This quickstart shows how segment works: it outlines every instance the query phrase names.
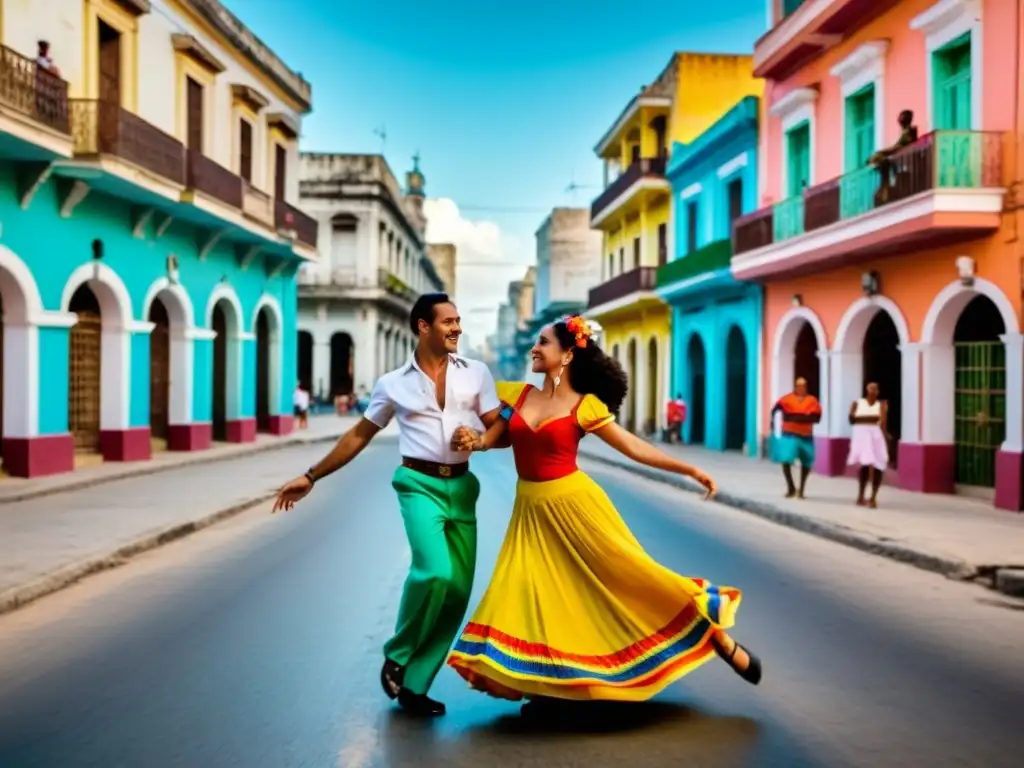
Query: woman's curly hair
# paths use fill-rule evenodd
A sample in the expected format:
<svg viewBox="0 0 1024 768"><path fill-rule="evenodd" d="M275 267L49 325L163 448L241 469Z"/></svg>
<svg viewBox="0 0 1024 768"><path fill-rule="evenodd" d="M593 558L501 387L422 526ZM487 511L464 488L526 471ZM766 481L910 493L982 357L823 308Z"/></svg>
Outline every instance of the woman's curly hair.
<svg viewBox="0 0 1024 768"><path fill-rule="evenodd" d="M626 398L628 390L628 377L618 361L609 356L594 343L592 339L587 339L586 346L576 346L576 333L569 328L565 320L559 320L552 325L555 337L562 348L573 351L573 358L568 368L569 383L573 390L581 394L592 394L602 401L612 414L617 414Z"/></svg>

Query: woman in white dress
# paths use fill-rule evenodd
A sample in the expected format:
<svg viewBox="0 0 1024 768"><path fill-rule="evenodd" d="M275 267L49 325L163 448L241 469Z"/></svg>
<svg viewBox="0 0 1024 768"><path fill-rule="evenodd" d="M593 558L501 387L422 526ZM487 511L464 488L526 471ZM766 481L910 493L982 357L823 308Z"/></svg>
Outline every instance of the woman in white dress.
<svg viewBox="0 0 1024 768"><path fill-rule="evenodd" d="M859 466L859 492L857 506L867 505L877 509L877 497L884 473L888 466L889 460L887 421L887 403L879 399L879 384L870 381L865 388L866 396L851 404L849 419L852 426L852 431L848 461L848 466ZM870 478L872 491L870 501L865 501L865 491Z"/></svg>

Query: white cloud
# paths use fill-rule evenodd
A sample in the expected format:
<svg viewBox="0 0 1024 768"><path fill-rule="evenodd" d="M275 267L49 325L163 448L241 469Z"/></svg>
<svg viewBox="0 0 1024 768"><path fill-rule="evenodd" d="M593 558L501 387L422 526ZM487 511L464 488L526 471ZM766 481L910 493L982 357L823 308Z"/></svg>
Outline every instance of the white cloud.
<svg viewBox="0 0 1024 768"><path fill-rule="evenodd" d="M454 243L457 250L456 293L455 299L463 317L467 337L472 337L474 346L496 328L498 306L507 300L509 282L523 278L527 268L535 262L535 244L532 238L528 240L511 234L492 221L465 218L453 200L445 198L425 200L424 209L427 220L426 239L432 243Z"/></svg>

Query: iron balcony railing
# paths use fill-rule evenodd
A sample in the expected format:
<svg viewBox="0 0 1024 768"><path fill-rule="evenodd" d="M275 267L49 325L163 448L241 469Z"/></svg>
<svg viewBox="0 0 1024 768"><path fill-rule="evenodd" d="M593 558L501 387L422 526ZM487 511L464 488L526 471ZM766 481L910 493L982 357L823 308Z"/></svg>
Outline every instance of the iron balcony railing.
<svg viewBox="0 0 1024 768"><path fill-rule="evenodd" d="M593 308L624 297L638 291L653 290L656 286L656 279L657 267L640 267L619 275L593 288L589 292L588 307Z"/></svg>
<svg viewBox="0 0 1024 768"><path fill-rule="evenodd" d="M32 60L5 46L0 46L0 103L42 124L66 134L70 134L68 83Z"/></svg>
<svg viewBox="0 0 1024 768"><path fill-rule="evenodd" d="M657 272L656 284L658 288L663 288L672 284L696 277L703 274L729 267L732 254L732 244L730 239L726 238L711 243L697 250L680 257L660 267Z"/></svg>
<svg viewBox="0 0 1024 768"><path fill-rule="evenodd" d="M74 155L81 156L113 155L178 184L185 184L185 148L178 140L115 103L89 99L75 99L70 101L71 122Z"/></svg>
<svg viewBox="0 0 1024 768"><path fill-rule="evenodd" d="M300 242L313 247L317 246L318 223L315 219L283 200L277 199L275 203L275 224L278 231L295 232L296 239Z"/></svg>
<svg viewBox="0 0 1024 768"><path fill-rule="evenodd" d="M1003 134L996 132L962 131L937 131L928 134L876 165L869 165L806 190L802 193L737 219L733 228L733 250L737 255L791 239L805 233L884 208L922 193L944 189L994 188L1003 186Z"/></svg>
<svg viewBox="0 0 1024 768"><path fill-rule="evenodd" d="M665 158L642 158L634 162L599 195L593 202L591 208L591 217L594 218L607 208L624 192L641 179L646 177L655 178L664 178L666 165Z"/></svg>

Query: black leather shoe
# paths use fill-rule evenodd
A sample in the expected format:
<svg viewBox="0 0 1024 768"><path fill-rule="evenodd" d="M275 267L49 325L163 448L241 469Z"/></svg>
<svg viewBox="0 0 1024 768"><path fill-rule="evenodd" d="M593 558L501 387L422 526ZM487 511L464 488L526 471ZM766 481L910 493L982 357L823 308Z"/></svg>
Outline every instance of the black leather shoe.
<svg viewBox="0 0 1024 768"><path fill-rule="evenodd" d="M423 694L416 694L403 687L398 696L398 701L403 710L416 717L438 717L446 714L445 704L434 700Z"/></svg>
<svg viewBox="0 0 1024 768"><path fill-rule="evenodd" d="M397 697L404 681L404 668L399 665L395 662L389 659L385 659L381 672L380 678L382 687L385 693L389 698L394 699Z"/></svg>

